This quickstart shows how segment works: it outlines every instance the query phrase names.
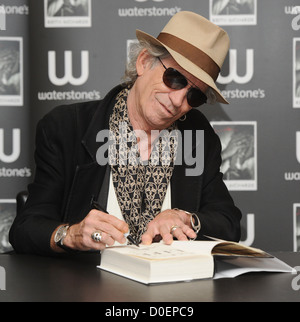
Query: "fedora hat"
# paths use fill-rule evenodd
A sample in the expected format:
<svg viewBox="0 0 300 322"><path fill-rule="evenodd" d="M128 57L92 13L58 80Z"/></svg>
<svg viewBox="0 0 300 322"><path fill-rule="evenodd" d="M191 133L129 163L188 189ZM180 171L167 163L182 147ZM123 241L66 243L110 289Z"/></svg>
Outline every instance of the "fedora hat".
<svg viewBox="0 0 300 322"><path fill-rule="evenodd" d="M228 104L227 100L221 94L215 83L227 54L229 49L230 41L228 35L223 29L201 16L192 12L182 11L173 16L161 32L156 38L140 30L136 30L136 36L139 41L145 40L152 44L165 47L179 65L188 72L212 88L216 95L218 102Z"/></svg>

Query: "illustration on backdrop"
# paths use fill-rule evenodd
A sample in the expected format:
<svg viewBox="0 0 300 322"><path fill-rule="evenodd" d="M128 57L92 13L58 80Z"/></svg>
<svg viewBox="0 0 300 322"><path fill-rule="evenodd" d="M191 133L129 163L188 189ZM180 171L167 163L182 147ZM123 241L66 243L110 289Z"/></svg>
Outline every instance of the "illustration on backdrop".
<svg viewBox="0 0 300 322"><path fill-rule="evenodd" d="M58 28L81 27L91 27L91 0L44 0L44 5L45 27L48 28Z"/></svg>
<svg viewBox="0 0 300 322"><path fill-rule="evenodd" d="M219 25L257 25L257 0L210 0L210 20L215 23Z"/></svg>
<svg viewBox="0 0 300 322"><path fill-rule="evenodd" d="M23 106L23 39L19 37L0 37L0 106Z"/></svg>
<svg viewBox="0 0 300 322"><path fill-rule="evenodd" d="M300 38L294 38L293 43L293 71L294 75L293 76L293 107L296 108L300 108Z"/></svg>
<svg viewBox="0 0 300 322"><path fill-rule="evenodd" d="M224 181L229 190L234 191L250 191L257 190L257 137L256 130L257 126L256 122L248 121L243 122L210 122L221 141L222 147L222 160L221 171L224 175Z"/></svg>

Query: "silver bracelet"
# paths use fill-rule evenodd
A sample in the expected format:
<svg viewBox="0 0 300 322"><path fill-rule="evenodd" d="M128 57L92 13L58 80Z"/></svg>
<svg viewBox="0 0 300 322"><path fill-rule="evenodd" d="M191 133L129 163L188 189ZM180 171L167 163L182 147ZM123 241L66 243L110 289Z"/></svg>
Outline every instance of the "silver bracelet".
<svg viewBox="0 0 300 322"><path fill-rule="evenodd" d="M191 213L187 211L176 208L173 209L175 210L182 211L189 215L190 217L190 222L192 227L196 234L198 234L201 228L201 224L200 220L196 214L195 213ZM195 219L195 224L194 222Z"/></svg>

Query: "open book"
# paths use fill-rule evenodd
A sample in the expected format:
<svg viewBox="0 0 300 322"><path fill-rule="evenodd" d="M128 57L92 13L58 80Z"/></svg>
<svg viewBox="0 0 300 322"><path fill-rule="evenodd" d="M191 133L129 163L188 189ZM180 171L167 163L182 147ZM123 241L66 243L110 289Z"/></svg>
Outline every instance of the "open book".
<svg viewBox="0 0 300 322"><path fill-rule="evenodd" d="M228 277L234 277L243 273L253 271L263 271L292 272L292 268L269 254L259 249L244 246L239 243L216 240L211 241L174 241L171 246L163 243L155 243L148 246L144 245L137 246L123 246L109 247L101 252L101 262L99 268L146 284L192 280L196 279L213 278L217 270L215 278ZM218 270L215 264L217 258L223 260L225 260ZM239 261L235 266L235 261L229 262L234 259ZM232 272L228 272L229 267Z"/></svg>

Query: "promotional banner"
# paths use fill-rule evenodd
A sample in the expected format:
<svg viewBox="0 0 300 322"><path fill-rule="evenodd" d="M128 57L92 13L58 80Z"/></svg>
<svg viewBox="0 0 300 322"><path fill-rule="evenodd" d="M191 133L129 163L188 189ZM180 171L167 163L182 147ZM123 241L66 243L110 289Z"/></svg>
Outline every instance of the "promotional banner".
<svg viewBox="0 0 300 322"><path fill-rule="evenodd" d="M30 105L29 90L30 68L28 60L29 58L29 7L27 1L11 1L7 0L0 3L0 253L12 249L8 241L8 233L14 217L16 213L16 194L21 190L25 188L32 178L33 173L32 164L30 160L33 143L30 136Z"/></svg>
<svg viewBox="0 0 300 322"><path fill-rule="evenodd" d="M299 0L129 0L5 0L0 5L0 252L10 251L11 247L8 242L8 231L16 212L15 196L18 192L27 188L27 184L34 179L34 166L33 159L35 127L39 119L56 106L82 101L102 99L111 88L120 83L125 68L128 47L135 41L135 30L139 29L156 36L172 16L179 11L188 10L202 15L226 30L231 38L230 50L216 84L231 105L206 105L200 108L211 123L222 143L222 168L225 182L237 205L243 211L242 228L242 243L271 251L300 250L300 11Z"/></svg>

